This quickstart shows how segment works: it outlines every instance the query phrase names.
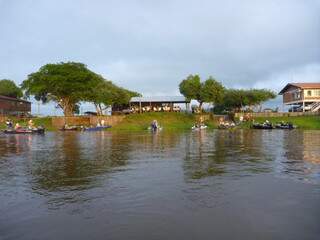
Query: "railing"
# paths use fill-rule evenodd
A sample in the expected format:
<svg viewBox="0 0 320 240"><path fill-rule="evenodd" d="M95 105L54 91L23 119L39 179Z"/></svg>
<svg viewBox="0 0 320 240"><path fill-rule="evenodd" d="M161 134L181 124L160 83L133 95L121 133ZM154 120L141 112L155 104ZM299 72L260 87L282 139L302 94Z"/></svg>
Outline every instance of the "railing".
<svg viewBox="0 0 320 240"><path fill-rule="evenodd" d="M311 112L315 112L319 110L320 108L320 102L315 102L310 105L311 106L311 110L310 108Z"/></svg>
<svg viewBox="0 0 320 240"><path fill-rule="evenodd" d="M320 115L320 112L313 112L310 111L306 112L271 112L269 113L265 112L261 112L255 113L257 112L251 113L235 113L235 116L236 118L242 116L247 115L251 117L286 117L303 116L316 116Z"/></svg>

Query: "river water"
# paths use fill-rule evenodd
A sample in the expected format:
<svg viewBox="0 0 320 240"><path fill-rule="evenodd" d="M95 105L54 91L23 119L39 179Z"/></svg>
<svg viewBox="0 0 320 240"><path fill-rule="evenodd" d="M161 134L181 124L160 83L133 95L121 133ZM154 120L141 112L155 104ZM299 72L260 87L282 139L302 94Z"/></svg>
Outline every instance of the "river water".
<svg viewBox="0 0 320 240"><path fill-rule="evenodd" d="M154 134L149 132L125 133L98 132L94 133L47 133L43 136L19 135L0 135L0 240L40 239L185 239L319 239L320 233L320 131L280 130L239 130L235 131L216 130L197 132L162 132Z"/></svg>

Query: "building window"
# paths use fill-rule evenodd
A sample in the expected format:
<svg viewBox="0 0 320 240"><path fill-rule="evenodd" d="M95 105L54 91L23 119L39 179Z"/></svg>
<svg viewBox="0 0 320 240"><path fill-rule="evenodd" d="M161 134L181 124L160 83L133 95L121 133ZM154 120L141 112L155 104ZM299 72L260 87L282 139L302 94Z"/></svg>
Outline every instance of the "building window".
<svg viewBox="0 0 320 240"><path fill-rule="evenodd" d="M310 90L307 91L307 96L310 97L312 96L312 91Z"/></svg>
<svg viewBox="0 0 320 240"><path fill-rule="evenodd" d="M300 95L301 97L300 92L294 92L293 94L293 98L296 99L300 99Z"/></svg>

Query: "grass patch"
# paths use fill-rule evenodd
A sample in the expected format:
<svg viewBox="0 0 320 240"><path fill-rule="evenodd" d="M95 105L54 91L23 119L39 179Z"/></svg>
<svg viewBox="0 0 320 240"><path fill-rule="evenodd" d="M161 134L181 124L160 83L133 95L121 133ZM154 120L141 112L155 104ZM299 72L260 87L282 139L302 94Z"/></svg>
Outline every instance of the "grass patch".
<svg viewBox="0 0 320 240"><path fill-rule="evenodd" d="M120 123L112 127L112 131L124 130L129 131L137 131L146 130L150 125L153 120L156 119L160 125L166 130L183 130L190 129L194 125L196 121L196 117L194 114L180 113L176 113L172 112L166 113L163 112L159 113L155 113L151 112L153 113L133 114L129 115ZM213 121L207 121L206 123L210 129L216 126Z"/></svg>
<svg viewBox="0 0 320 240"><path fill-rule="evenodd" d="M36 118L32 118L33 121L35 126L43 126L47 129L45 130L51 131L55 130L52 125L52 118L50 117L40 117ZM24 119L12 117L10 118L14 123L14 124L18 122L22 127L27 127L29 119ZM5 129L6 127L5 123L1 123L0 125L0 129Z"/></svg>

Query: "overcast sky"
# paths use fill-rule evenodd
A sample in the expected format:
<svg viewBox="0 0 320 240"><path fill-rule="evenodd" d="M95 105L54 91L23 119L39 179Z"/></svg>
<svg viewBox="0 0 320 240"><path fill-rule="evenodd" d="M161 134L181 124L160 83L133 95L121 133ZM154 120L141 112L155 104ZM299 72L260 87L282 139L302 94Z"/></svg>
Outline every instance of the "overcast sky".
<svg viewBox="0 0 320 240"><path fill-rule="evenodd" d="M145 95L179 95L178 83L189 74L199 74L204 79L211 75L228 87L258 88L268 88L278 91L288 82L320 82L320 0L226 0L220 1L210 0L200 1L173 0L151 1L143 0L137 1L77 0L0 0L0 79L5 78L11 79L20 84L29 73L36 71L44 64L65 61L76 61L85 63L92 70L122 86L139 92Z"/></svg>

